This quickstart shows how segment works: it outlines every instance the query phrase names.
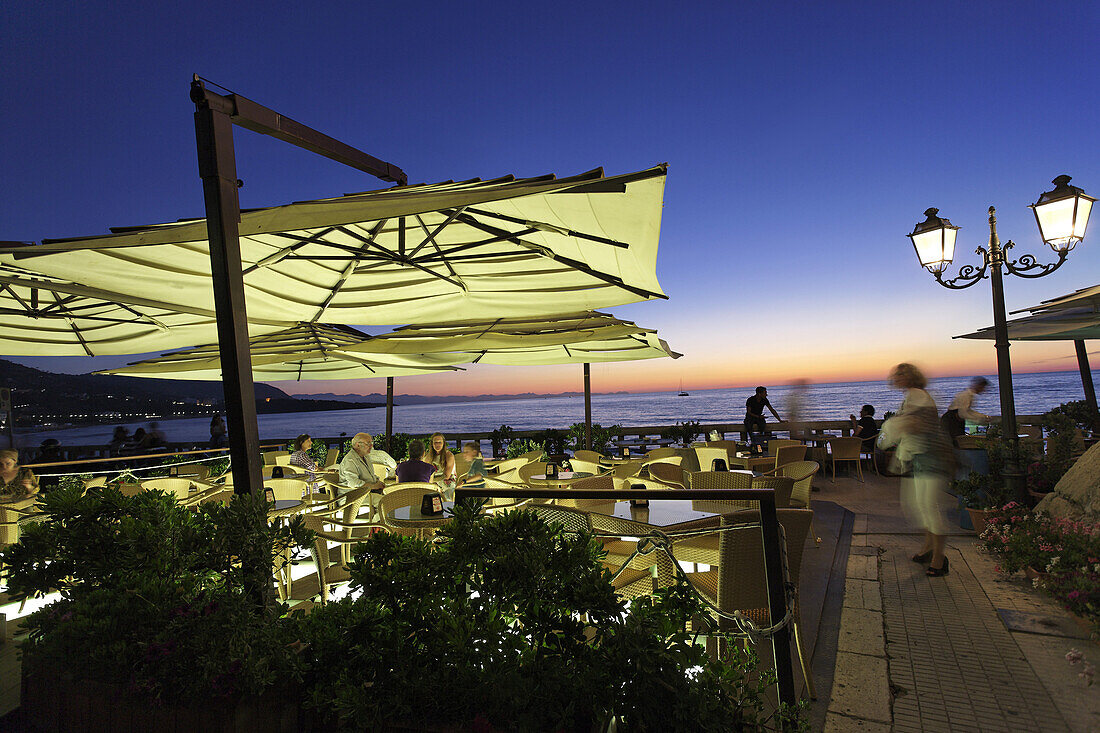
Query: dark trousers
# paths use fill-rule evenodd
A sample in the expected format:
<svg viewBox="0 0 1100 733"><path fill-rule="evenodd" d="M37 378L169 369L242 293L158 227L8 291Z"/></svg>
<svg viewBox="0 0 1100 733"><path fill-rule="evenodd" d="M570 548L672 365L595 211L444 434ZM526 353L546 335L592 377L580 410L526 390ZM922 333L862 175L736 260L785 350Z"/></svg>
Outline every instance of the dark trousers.
<svg viewBox="0 0 1100 733"><path fill-rule="evenodd" d="M764 416L747 415L744 422L745 434L750 435L755 432L763 433L766 432L766 422Z"/></svg>

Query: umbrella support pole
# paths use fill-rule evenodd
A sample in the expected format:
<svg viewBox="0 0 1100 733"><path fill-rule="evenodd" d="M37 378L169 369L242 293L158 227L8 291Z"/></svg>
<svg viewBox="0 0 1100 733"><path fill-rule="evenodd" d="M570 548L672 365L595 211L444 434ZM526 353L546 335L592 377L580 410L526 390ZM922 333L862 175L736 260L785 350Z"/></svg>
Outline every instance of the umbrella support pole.
<svg viewBox="0 0 1100 733"><path fill-rule="evenodd" d="M1074 341L1085 398L1092 417L1093 429L1100 427L1100 412L1098 408L1096 393L1084 340L1079 339Z"/></svg>
<svg viewBox="0 0 1100 733"><path fill-rule="evenodd" d="M591 402L590 363L583 363L583 370L584 399L585 421L585 425L584 444L585 450L592 450L592 431Z"/></svg>
<svg viewBox="0 0 1100 733"><path fill-rule="evenodd" d="M408 179L402 170L234 93L223 95L209 90L196 74L190 86L190 97L196 106L195 119L200 175L203 181L215 306L235 491L243 493L261 494L263 489L255 402L238 226L241 216L237 189L241 184L237 177L232 126L237 125L275 138L386 180L405 185Z"/></svg>
<svg viewBox="0 0 1100 733"><path fill-rule="evenodd" d="M240 218L232 125L230 116L203 101L196 101L195 123L200 175L203 184L219 348L234 487L237 493L262 495L263 490L258 431L238 227Z"/></svg>
<svg viewBox="0 0 1100 733"><path fill-rule="evenodd" d="M392 457L393 412L394 398L394 377L387 377L387 383L386 406L386 442L385 449Z"/></svg>

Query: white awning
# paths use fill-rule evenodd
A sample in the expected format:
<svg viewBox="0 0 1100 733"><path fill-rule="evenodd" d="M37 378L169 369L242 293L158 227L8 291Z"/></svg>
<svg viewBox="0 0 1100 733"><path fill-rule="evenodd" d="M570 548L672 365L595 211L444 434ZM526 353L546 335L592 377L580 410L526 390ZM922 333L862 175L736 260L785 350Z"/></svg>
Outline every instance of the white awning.
<svg viewBox="0 0 1100 733"><path fill-rule="evenodd" d="M321 324L300 324L293 328L249 339L253 373L255 381L346 379L405 376L457 370L453 366L433 363L410 355L375 358L371 356L340 353L340 349L355 345L370 337L351 328ZM216 344L165 354L158 358L136 362L127 366L103 371L97 373L139 377L199 380L222 380L219 350Z"/></svg>
<svg viewBox="0 0 1100 733"><path fill-rule="evenodd" d="M80 285L58 278L43 276L11 265L0 265L0 354L7 356L97 356L142 353L183 347L216 340L217 334L213 311L188 306L184 310L152 300L139 299L121 300L113 293ZM253 322L249 327L253 336L275 331L280 326Z"/></svg>
<svg viewBox="0 0 1100 733"><path fill-rule="evenodd" d="M524 366L628 361L664 357L679 358L681 354L674 352L654 331L600 312L582 312L537 319L503 318L490 321L431 324L399 328L350 347L342 348L341 352L371 358L416 354L425 359L452 364L475 363Z"/></svg>
<svg viewBox="0 0 1100 733"><path fill-rule="evenodd" d="M549 312L578 311L664 297L655 273L666 165L634 173L605 177L600 169L569 178L496 179L407 186L242 212L240 226L248 320L366 324L423 323L508 316L542 316ZM37 246L11 248L3 260L115 294L120 298L153 300L181 308L213 310L210 264L205 219L115 230L113 235L73 240L48 240Z"/></svg>
<svg viewBox="0 0 1100 733"><path fill-rule="evenodd" d="M1061 341L1093 339L1100 338L1100 313L1096 307L1079 307L1054 308L1008 322L1008 337L1010 341ZM969 334L953 337L958 338L995 340L994 328L990 326Z"/></svg>

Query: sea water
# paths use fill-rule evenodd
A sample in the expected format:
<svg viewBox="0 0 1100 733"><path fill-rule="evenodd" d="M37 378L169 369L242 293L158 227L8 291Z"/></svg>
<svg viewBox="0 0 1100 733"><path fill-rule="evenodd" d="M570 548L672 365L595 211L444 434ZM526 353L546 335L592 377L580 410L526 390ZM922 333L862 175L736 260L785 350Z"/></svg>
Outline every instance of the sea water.
<svg viewBox="0 0 1100 733"><path fill-rule="evenodd" d="M503 424L517 430L561 429L584 420L583 395L536 398L401 406L399 396L394 411L394 432L459 434L490 431ZM753 392L753 386L730 389L696 390L683 397L674 392L592 395L592 421L601 425L660 426L693 419L702 423L735 423L743 421L746 400ZM873 404L880 419L884 412L897 410L903 393L881 381L807 384L799 397L802 420L841 420L859 412L863 404ZM330 437L359 432L381 433L385 425L385 408L358 409L259 415L259 431L262 440L290 438L302 433ZM1040 414L1063 402L1084 399L1079 371L1013 375L1017 415ZM70 446L107 444L114 428L116 423L16 434L20 447L35 447L48 436ZM160 425L169 441L201 441L209 438L209 417L160 420ZM942 413L954 394L968 386L969 377L932 379L928 388ZM771 402L785 421L795 387L767 385ZM1000 412L996 376L990 376L991 386L974 404L976 410L996 416ZM148 425L145 421L124 424L131 430Z"/></svg>

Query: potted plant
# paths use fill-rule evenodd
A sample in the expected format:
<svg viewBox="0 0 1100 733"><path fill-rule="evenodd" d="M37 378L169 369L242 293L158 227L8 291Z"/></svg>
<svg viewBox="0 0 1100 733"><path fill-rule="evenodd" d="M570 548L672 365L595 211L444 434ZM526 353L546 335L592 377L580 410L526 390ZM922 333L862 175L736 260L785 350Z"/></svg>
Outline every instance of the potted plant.
<svg viewBox="0 0 1100 733"><path fill-rule="evenodd" d="M492 431L489 437L492 448L493 456L496 457L503 455L505 444L511 441L514 435L514 430L509 426L502 424L500 427Z"/></svg>
<svg viewBox="0 0 1100 733"><path fill-rule="evenodd" d="M1003 485L995 485L991 476L972 472L964 479L953 481L951 491L958 499L960 510L960 526L964 529L971 529L980 533L985 527L991 509L1001 506L1009 499Z"/></svg>

